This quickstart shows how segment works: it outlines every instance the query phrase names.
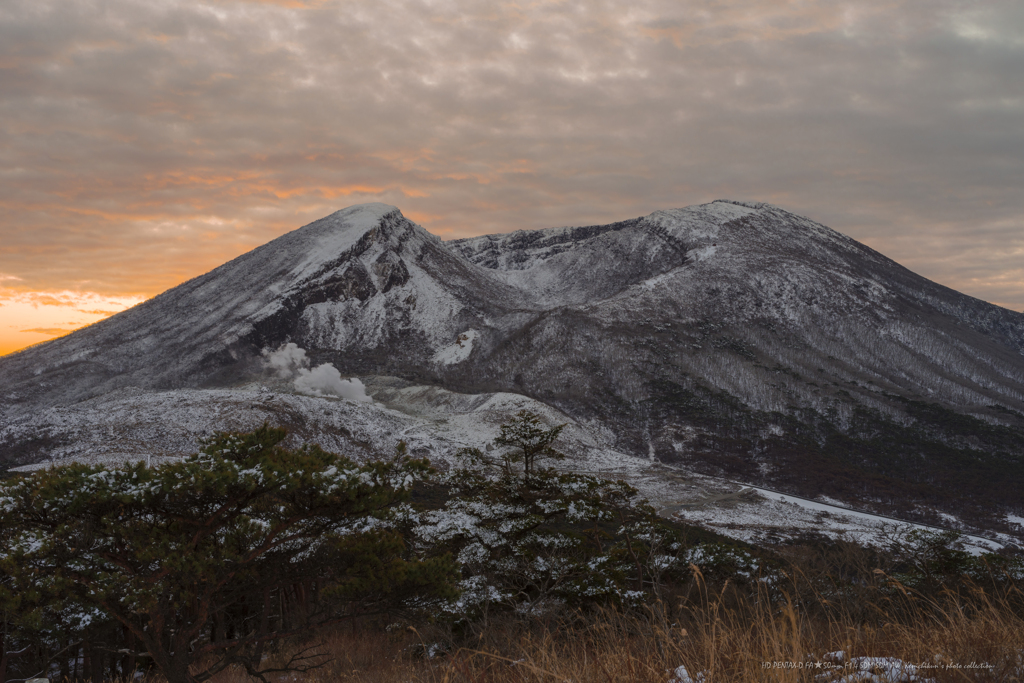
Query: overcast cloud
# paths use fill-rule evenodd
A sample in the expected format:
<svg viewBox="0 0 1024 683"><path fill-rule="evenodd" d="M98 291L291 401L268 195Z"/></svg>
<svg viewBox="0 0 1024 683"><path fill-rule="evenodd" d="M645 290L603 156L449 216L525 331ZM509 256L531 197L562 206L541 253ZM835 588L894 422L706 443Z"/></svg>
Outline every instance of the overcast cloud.
<svg viewBox="0 0 1024 683"><path fill-rule="evenodd" d="M1015 310L1024 309L1024 2L1014 1L878 0L873 2L616 0L586 2L394 1L189 2L182 0L3 0L0 11L0 286L21 291L81 290L111 296L153 295L302 224L354 203L384 200L444 238L518 229L609 222L722 197L769 201L843 231L934 280Z"/></svg>

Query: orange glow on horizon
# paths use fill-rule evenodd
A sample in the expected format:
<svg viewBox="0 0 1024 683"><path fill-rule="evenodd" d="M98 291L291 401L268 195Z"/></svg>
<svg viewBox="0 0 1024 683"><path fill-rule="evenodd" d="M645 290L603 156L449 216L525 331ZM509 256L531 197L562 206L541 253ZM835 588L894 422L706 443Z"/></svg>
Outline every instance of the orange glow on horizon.
<svg viewBox="0 0 1024 683"><path fill-rule="evenodd" d="M136 295L103 295L92 292L77 292L67 291L47 292L31 291L23 292L0 287L0 357L33 345L65 335L111 316L144 301L147 297Z"/></svg>

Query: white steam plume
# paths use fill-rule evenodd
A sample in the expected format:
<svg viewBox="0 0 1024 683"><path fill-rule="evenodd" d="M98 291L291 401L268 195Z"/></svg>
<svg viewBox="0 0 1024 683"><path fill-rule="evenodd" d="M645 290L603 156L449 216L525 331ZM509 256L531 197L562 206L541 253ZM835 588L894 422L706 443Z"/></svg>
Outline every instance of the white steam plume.
<svg viewBox="0 0 1024 683"><path fill-rule="evenodd" d="M309 364L305 351L294 343L287 343L276 351L266 349L262 351L267 366L271 369L282 379L290 379L298 375L300 369L304 369Z"/></svg>
<svg viewBox="0 0 1024 683"><path fill-rule="evenodd" d="M267 367L274 371L280 378L293 381L295 387L299 392L316 396L324 396L331 395L362 402L373 402L365 391L365 387L357 377L350 380L342 379L339 371L330 363L321 364L311 370L307 367L309 363L305 350L291 342L274 351L265 348L263 353Z"/></svg>

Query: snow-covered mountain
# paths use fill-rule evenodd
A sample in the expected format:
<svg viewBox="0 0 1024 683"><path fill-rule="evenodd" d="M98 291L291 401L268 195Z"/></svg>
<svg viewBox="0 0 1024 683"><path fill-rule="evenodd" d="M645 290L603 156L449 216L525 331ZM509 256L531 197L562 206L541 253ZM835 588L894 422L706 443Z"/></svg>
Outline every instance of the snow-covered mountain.
<svg viewBox="0 0 1024 683"><path fill-rule="evenodd" d="M344 375L363 377L373 395L392 380L472 395L516 394L568 417L614 453L710 474L922 516L937 508L974 520L1000 509L1022 514L1019 492L1024 480L1024 317L925 280L865 246L824 226L767 204L719 201L607 225L518 232L442 242L386 204L352 206L297 230L138 306L76 333L0 359L0 457L14 464L43 460L75 439L52 415L72 413L130 393L175 395L174 405L200 401L197 389L239 393L271 381L263 352L290 342L305 350L314 364L330 363ZM287 410L302 413L297 396Z"/></svg>

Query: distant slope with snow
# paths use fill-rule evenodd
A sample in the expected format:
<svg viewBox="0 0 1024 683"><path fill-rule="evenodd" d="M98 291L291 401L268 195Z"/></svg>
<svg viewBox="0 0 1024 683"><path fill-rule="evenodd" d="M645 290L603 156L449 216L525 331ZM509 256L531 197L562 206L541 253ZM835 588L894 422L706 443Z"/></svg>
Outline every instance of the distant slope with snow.
<svg viewBox="0 0 1024 683"><path fill-rule="evenodd" d="M329 363L345 377L385 376L471 395L520 395L568 416L602 438L609 451L721 476L935 520L939 510L968 519L1006 519L1005 514L1024 514L1018 492L1024 484L1024 316L934 284L842 234L769 204L717 201L607 225L518 232L442 242L386 204L353 206L296 230L135 308L63 338L0 359L0 426L21 425L0 442L0 459L19 463L43 459L54 446L38 416L136 388L144 392L231 390L267 380L263 351L294 342L316 366Z"/></svg>

